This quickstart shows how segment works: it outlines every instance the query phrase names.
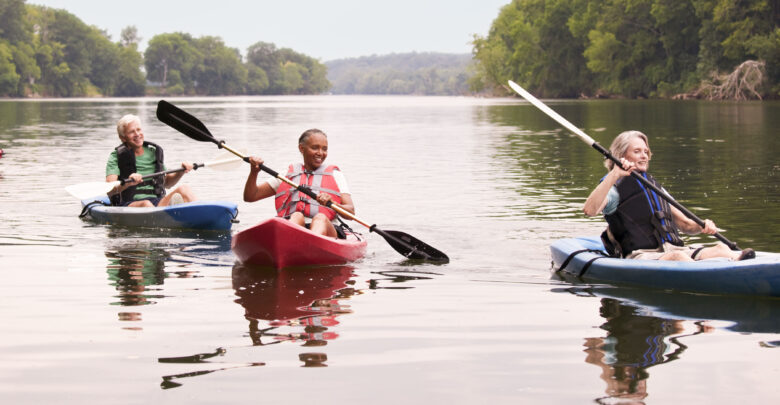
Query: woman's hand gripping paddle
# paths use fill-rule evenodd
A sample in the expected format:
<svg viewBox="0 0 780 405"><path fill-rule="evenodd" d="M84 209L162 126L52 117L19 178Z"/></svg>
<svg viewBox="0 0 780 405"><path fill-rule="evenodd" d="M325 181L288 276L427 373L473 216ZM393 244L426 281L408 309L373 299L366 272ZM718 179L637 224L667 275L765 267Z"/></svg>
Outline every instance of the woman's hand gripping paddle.
<svg viewBox="0 0 780 405"><path fill-rule="evenodd" d="M381 230L375 224L371 225L361 220L338 204L330 202L328 206L344 217L355 221L368 228L370 232L375 232L381 236L398 252L409 259L430 261L440 263L446 263L450 260L447 255L440 251L408 234L399 231ZM215 139L203 123L193 116L163 99L158 103L157 114L158 119L180 132L197 141L214 143L220 148L225 149L248 162L248 157L226 145L223 141ZM266 166L261 165L260 169L286 183L312 198L316 198L316 194L312 190L300 186Z"/></svg>
<svg viewBox="0 0 780 405"><path fill-rule="evenodd" d="M612 161L620 167L624 169L619 159L614 156L589 136L542 102L511 80L507 82L512 89L529 102L542 111L576 135L583 141L595 149L608 159ZM672 205L682 212L687 217L703 228L704 228L704 222L694 214L675 200L660 188L651 183L637 172L633 171L630 174L646 186L654 191ZM733 250L739 250L736 243L730 241L719 233L715 233L714 236L728 246Z"/></svg>
<svg viewBox="0 0 780 405"><path fill-rule="evenodd" d="M73 196L81 200L93 197L105 195L117 186L125 184L130 179L124 179L111 182L89 182L76 184L65 187L66 191ZM221 152L214 160L203 163L193 163L193 171L201 167L206 167L218 170L231 170L235 169L242 164L241 160L231 155L227 155ZM144 180L159 176L186 170L182 167L179 168L146 175L142 177Z"/></svg>

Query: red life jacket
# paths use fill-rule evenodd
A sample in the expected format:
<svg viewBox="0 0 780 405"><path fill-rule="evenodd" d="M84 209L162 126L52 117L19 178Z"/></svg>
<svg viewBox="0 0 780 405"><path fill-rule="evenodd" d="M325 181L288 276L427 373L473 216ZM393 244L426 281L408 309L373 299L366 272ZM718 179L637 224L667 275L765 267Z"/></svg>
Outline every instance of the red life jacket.
<svg viewBox="0 0 780 405"><path fill-rule="evenodd" d="M316 200L305 195L285 182L282 181L275 195L275 204L278 217L287 217L295 212L301 212L305 217L312 218L320 212L332 220L337 216L335 211L319 204ZM312 172L305 170L303 164L290 164L286 177L296 184L309 186L315 194L324 193L330 195L333 203L341 204L341 194L333 174L334 170L338 170L338 166L321 166Z"/></svg>

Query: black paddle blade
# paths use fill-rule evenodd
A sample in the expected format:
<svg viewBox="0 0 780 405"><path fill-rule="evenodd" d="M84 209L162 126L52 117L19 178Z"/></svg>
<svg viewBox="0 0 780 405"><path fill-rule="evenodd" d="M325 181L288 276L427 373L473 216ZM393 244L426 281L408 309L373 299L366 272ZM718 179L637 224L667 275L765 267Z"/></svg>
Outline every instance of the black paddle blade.
<svg viewBox="0 0 780 405"><path fill-rule="evenodd" d="M159 100L156 114L159 120L182 133L195 140L203 142L212 142L219 145L219 141L214 138L204 124L195 117L165 100Z"/></svg>
<svg viewBox="0 0 780 405"><path fill-rule="evenodd" d="M428 261L438 263L448 263L449 259L447 255L435 248L404 232L389 230L384 231L379 229L375 225L370 228L370 230L379 234L398 252L409 259Z"/></svg>

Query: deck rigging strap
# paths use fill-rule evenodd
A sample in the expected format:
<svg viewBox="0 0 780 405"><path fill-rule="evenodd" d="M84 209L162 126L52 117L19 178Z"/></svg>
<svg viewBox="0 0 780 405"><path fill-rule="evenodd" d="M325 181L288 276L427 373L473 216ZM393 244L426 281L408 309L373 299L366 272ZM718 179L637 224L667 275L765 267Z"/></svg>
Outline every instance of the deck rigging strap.
<svg viewBox="0 0 780 405"><path fill-rule="evenodd" d="M79 218L83 218L89 214L89 212L92 208L93 207L97 205L109 206L111 204L106 204L106 203L100 200L96 200L87 204L83 207L82 211L79 215Z"/></svg>
<svg viewBox="0 0 780 405"><path fill-rule="evenodd" d="M592 253L598 253L602 255L601 257L597 257L589 261L578 275L578 276L582 276L593 261L600 258L605 257L611 257L607 253L602 250L598 249L584 249L578 250L573 252L567 257L559 268L554 271L557 273L564 270L575 256L581 253L589 252Z"/></svg>

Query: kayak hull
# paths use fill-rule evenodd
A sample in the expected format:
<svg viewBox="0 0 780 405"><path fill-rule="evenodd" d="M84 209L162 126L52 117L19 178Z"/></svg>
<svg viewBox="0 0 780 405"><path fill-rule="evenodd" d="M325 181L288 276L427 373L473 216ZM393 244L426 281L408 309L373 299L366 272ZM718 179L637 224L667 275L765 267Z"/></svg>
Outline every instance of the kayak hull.
<svg viewBox="0 0 780 405"><path fill-rule="evenodd" d="M85 210L84 217L97 223L131 227L213 230L230 230L238 214L237 204L231 202L223 201L199 201L162 207L120 207L91 203L98 201L108 204L108 197L102 197L82 200L82 206Z"/></svg>
<svg viewBox="0 0 780 405"><path fill-rule="evenodd" d="M634 260L607 257L595 252L583 251L572 256L575 252L585 250L605 250L599 237L584 237L557 240L550 246L554 270L563 276L571 276L586 280L607 282L702 293L780 297L780 253L757 252L755 259L740 261L730 261L722 258L688 262L648 260Z"/></svg>
<svg viewBox="0 0 780 405"><path fill-rule="evenodd" d="M248 265L273 267L277 269L288 267L344 264L358 259L364 256L367 242L355 234L348 234L346 239L335 239L316 234L303 227L299 226L279 217L274 217L233 235L231 242L231 248L241 263Z"/></svg>

